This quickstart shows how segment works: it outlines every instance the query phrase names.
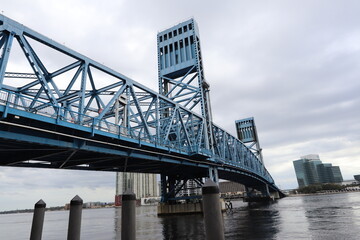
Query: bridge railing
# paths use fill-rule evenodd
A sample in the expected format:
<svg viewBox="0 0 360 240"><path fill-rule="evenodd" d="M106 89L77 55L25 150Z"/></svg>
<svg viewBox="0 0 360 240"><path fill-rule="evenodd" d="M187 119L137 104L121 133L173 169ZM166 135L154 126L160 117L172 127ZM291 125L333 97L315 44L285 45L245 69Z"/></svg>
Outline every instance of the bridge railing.
<svg viewBox="0 0 360 240"><path fill-rule="evenodd" d="M10 108L22 111L23 113L23 117L30 117L32 113L34 117L35 116L42 116L47 117L52 119L82 126L84 127L93 128L100 131L122 136L132 138L131 134L128 133L128 129L122 126L109 122L105 120L100 120L95 117L79 113L75 111L72 111L62 107L57 107L55 112L53 105L49 103L39 100L35 100L30 97L21 95L21 94L2 89L0 92L0 105L2 105L6 108ZM143 136L143 134L136 134L140 137L136 138L141 141L155 143L155 138L151 141ZM77 119L79 119L79 114L84 122L80 123ZM38 105L43 107L41 109L37 109ZM65 115L61 113L68 113ZM22 112L16 112L20 114ZM138 130L132 130L136 132Z"/></svg>
<svg viewBox="0 0 360 240"><path fill-rule="evenodd" d="M209 156L212 155L213 160L220 163L225 163L232 166L239 167L247 171L255 173L262 176L271 182L273 181L266 169L252 152L239 140L216 125L212 125L215 135L215 150L213 156L209 149L200 148L198 145L187 146L175 141L169 139L157 138L155 133L151 138L139 130L133 130L111 122L91 116L83 114L60 107L55 111L52 104L13 92L4 89L0 91L0 105L19 110L24 111L24 118L32 114L48 117L52 119L78 125L89 128L89 131L96 130L109 133L121 137L125 137L138 140L140 142L145 142L171 149L172 151L177 150L180 152L201 154ZM173 127L175 132L179 131L179 126L175 125ZM82 124L76 119L84 119ZM37 110L38 105L43 107Z"/></svg>
<svg viewBox="0 0 360 240"><path fill-rule="evenodd" d="M125 137L138 140L140 142L145 142L153 144L157 146L162 146L173 150L177 150L185 153L190 151L191 148L195 152L200 153L209 154L209 150L201 149L197 146L180 146L179 142L174 143L174 141L161 139L156 137L156 134L150 135L150 137L140 130L134 129L130 127L126 127L92 116L84 114L80 114L77 112L61 107L54 108L52 104L18 93L2 89L0 92L0 105L2 105L6 108L10 108L22 111L17 114L23 114L23 117L42 116L56 120L78 125L92 129L102 132L106 132L121 137ZM82 119L83 121L79 123L78 119ZM41 106L41 109L36 107Z"/></svg>
<svg viewBox="0 0 360 240"><path fill-rule="evenodd" d="M239 167L247 171L252 172L266 179L269 183L274 183L274 181L269 173L263 164L253 152L243 143L239 139L235 137L218 126L213 123L214 143L215 141L214 152L214 159L219 162L223 162L227 164L232 166Z"/></svg>

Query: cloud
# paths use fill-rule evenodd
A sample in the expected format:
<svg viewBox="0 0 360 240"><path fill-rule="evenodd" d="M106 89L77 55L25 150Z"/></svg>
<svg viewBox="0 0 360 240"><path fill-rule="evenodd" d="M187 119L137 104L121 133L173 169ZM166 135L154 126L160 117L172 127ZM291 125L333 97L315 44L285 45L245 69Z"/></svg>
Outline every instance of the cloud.
<svg viewBox="0 0 360 240"><path fill-rule="evenodd" d="M58 170L54 169L46 170L40 169L22 168L0 167L0 179L1 199L0 197L1 210L5 210L27 208L31 208L39 199L43 199L49 206L61 206L70 201L76 194L83 198L84 202L99 201L109 202L114 201L115 189L115 173L111 172L98 172L70 170Z"/></svg>

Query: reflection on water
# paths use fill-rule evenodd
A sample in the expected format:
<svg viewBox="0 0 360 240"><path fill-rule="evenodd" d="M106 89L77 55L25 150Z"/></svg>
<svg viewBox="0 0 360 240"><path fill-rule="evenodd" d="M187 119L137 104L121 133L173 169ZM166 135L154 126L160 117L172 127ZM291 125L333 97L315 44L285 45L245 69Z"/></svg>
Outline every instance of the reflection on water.
<svg viewBox="0 0 360 240"><path fill-rule="evenodd" d="M161 219L157 217L157 208L153 206L146 206L142 207L136 207L136 239L150 239L148 240L154 239L161 240L163 235L162 230ZM121 208L115 208L114 225L114 230L115 236L111 239L121 240Z"/></svg>
<svg viewBox="0 0 360 240"><path fill-rule="evenodd" d="M241 204L243 206L239 206L232 211L224 215L224 221L227 239L273 239L278 231L279 219L279 211L275 208L273 206L274 203L270 204L253 204L248 206L243 203L237 203L237 205Z"/></svg>
<svg viewBox="0 0 360 240"><path fill-rule="evenodd" d="M302 197L289 197L284 201L278 201L278 205L277 207L279 210L281 222L279 227L279 231L275 238L280 240L283 239L311 239L310 233L308 232L309 226L307 219L305 215L305 210L303 204Z"/></svg>
<svg viewBox="0 0 360 240"><path fill-rule="evenodd" d="M279 240L288 239L359 239L360 223L360 193L347 193L342 194L290 197L283 199L271 204L250 206L241 202L233 202L234 210L223 214L225 227L225 236L227 240L250 239L275 239ZM136 236L138 240L157 240L194 239L198 240L205 239L202 215L190 215L157 217L156 207L149 206L136 208ZM109 208L107 209L84 209L82 219L81 239L94 240L121 239L121 208ZM32 219L32 214L18 214L0 215L0 239L12 240L29 239ZM66 239L69 211L59 211L57 212L46 212L44 226L43 239L49 240Z"/></svg>
<svg viewBox="0 0 360 240"><path fill-rule="evenodd" d="M161 223L163 227L162 231L163 235L163 239L167 239L171 240L176 239L205 239L203 220L202 215L197 214L193 215L171 216L167 216L161 217Z"/></svg>
<svg viewBox="0 0 360 240"><path fill-rule="evenodd" d="M312 239L352 239L356 236L354 234L359 231L359 225L355 224L359 222L358 211L353 211L353 204L359 205L360 203L359 198L350 200L354 195L346 194L335 194L331 195L320 195L303 198L303 204L306 211L305 214L309 223L308 231L312 233Z"/></svg>

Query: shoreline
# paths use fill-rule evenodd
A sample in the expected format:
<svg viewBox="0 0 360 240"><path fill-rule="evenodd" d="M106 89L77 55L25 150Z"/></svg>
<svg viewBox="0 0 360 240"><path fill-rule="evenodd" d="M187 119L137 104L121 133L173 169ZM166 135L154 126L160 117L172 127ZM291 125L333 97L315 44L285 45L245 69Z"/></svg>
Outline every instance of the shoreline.
<svg viewBox="0 0 360 240"><path fill-rule="evenodd" d="M345 191L334 191L336 190L332 191L321 192L311 193L306 193L290 194L286 196L288 197L305 196L319 195L323 195L340 194L351 193L360 192L360 188L359 190Z"/></svg>

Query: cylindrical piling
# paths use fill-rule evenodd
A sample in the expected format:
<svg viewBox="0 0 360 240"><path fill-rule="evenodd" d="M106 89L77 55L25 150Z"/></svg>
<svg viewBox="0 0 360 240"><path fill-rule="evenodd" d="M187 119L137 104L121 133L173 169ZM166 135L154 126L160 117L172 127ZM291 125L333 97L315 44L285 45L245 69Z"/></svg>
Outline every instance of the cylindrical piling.
<svg viewBox="0 0 360 240"><path fill-rule="evenodd" d="M70 205L69 222L68 229L68 233L67 240L80 240L81 222L82 210L83 204L83 200L77 195L71 200Z"/></svg>
<svg viewBox="0 0 360 240"><path fill-rule="evenodd" d="M122 196L122 204L121 225L121 239L134 240L136 239L136 221L135 217L136 213L135 209L136 205L136 198L135 194L131 191L127 189Z"/></svg>
<svg viewBox="0 0 360 240"><path fill-rule="evenodd" d="M219 188L216 183L209 179L205 183L202 188L203 204L204 221L206 238L208 240L225 240L224 234L224 230L222 214L221 210L219 192Z"/></svg>
<svg viewBox="0 0 360 240"><path fill-rule="evenodd" d="M44 218L46 203L41 199L35 204L34 208L34 212L32 226L31 231L30 240L41 240L42 236L42 234Z"/></svg>

